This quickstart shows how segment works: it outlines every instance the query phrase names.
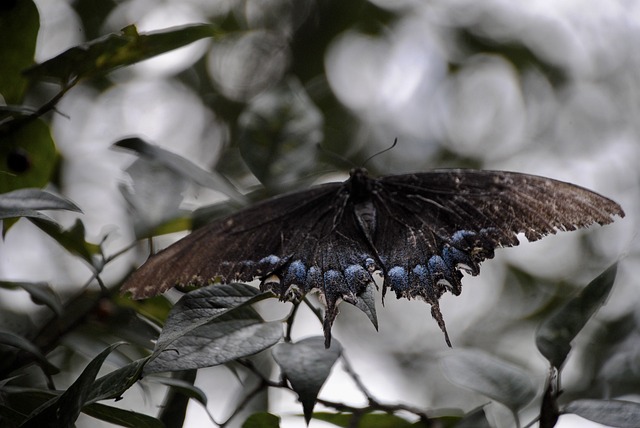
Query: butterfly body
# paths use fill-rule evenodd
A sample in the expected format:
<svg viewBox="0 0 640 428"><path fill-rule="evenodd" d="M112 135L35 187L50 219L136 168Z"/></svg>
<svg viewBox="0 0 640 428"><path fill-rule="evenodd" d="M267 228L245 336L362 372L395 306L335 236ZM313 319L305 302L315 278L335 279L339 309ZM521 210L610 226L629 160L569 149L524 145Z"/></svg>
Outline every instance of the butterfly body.
<svg viewBox="0 0 640 428"><path fill-rule="evenodd" d="M122 289L137 298L150 297L176 285L222 283L260 279L262 288L271 290L283 300L296 299L313 290L319 290L327 305L324 328L327 340L341 300L357 305L359 295L374 283L372 274L378 270L383 277L383 293L389 288L399 297L420 298L431 304L433 316L447 336L438 302L444 292L461 293L462 270L477 276L481 261L493 257L495 247L519 245L517 235L523 233L531 242L558 230L572 230L595 223L606 224L612 222L612 215L625 215L618 204L584 188L544 177L500 171L448 170L373 178L362 168L354 168L346 182L328 184L266 200L221 220L210 223L152 257L128 279Z"/></svg>

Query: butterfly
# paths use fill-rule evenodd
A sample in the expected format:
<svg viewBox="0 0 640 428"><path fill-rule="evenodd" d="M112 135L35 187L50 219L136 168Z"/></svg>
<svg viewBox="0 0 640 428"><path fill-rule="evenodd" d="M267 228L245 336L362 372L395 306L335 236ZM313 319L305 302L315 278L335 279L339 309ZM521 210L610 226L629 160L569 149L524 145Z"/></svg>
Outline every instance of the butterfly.
<svg viewBox="0 0 640 428"><path fill-rule="evenodd" d="M368 286L374 283L373 275L376 271L383 277L382 292L392 290L398 298L421 299L430 304L432 315L444 333L447 344L451 346L439 304L440 298L447 290L457 296L461 293L462 270L474 276L479 274L481 262L493 257L495 248L519 245L518 234L523 234L530 242L561 230L573 230L597 223L601 225L612 223L614 214L624 218L623 208L612 200L579 186L543 177L513 172L454 169L372 178L364 168L353 168L346 182L325 184L265 200L220 220L213 221L151 257L123 283L122 291L138 299L157 295L176 285L204 286L214 282L227 283L260 279L262 290L270 290L283 300L295 300L311 291L318 290L326 305L324 319L325 345L329 347L332 326L338 312L338 303L344 301L356 305Z"/></svg>

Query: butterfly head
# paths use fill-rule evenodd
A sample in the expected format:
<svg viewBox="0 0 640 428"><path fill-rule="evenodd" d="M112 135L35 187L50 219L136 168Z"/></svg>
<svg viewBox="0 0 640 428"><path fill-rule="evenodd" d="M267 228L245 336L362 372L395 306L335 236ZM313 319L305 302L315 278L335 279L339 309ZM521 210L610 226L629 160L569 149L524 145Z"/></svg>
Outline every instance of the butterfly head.
<svg viewBox="0 0 640 428"><path fill-rule="evenodd" d="M359 167L350 170L350 178L348 181L350 199L356 203L368 200L371 198L373 180L369 176L368 172L365 168Z"/></svg>

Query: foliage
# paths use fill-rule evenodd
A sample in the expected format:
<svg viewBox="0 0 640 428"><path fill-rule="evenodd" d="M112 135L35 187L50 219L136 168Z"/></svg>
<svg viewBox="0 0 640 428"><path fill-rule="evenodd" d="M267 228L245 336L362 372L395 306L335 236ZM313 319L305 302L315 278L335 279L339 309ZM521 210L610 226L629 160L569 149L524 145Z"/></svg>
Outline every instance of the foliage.
<svg viewBox="0 0 640 428"><path fill-rule="evenodd" d="M73 296L60 296L50 283L0 280L0 287L8 293L28 292L33 302L47 309L46 321L22 332L9 331L9 327L0 324L0 422L2 426L72 426L81 413L117 425L137 428L181 425L184 411L190 398L206 407L207 397L194 384L196 369L220 365L258 378L257 385L246 384L242 397L225 420L216 419L218 426L228 426L256 395L271 387L297 393L306 422L315 419L346 427L492 426L482 408L473 410L425 409L379 401L366 389L358 373L337 341L326 351L320 336L296 340L291 333L298 305L280 320L266 320L255 305L275 298L247 284L214 285L186 294L173 307L165 297L134 303L118 295L119 281L104 281L105 273L137 243L107 256L101 243L88 242L81 214L70 229L42 211L78 213L83 209L57 192L56 172L59 160L51 130L51 114L60 100L78 83L108 79L110 72L203 39L223 40L243 35L242 23L234 21L233 14L212 24L197 24L145 34L132 25L74 47L42 63L31 65L39 26L38 12L31 0L22 0L0 11L0 34L5 41L0 48L4 68L0 74L0 92L9 105L0 108L0 217L5 235L20 217L28 221L89 267L91 274L86 284L77 284ZM144 216L149 207L132 192L123 191L135 217L138 240L201 225L203 220L221 216L239 206L310 181L317 171L311 153L319 141L333 151L354 135L352 118L323 85L314 95L311 79L323 73L321 63L301 61L305 55L319 59L334 35L355 23L374 29L393 18L389 13L356 1L352 9L317 11L320 19L338 15L319 37L307 27L292 44L294 59L286 76L254 97L238 100L218 92L211 107L232 126L232 143L214 172L206 171L181 156L134 137L114 142L114 149L133 151L140 162L155 163L177 180L225 192L230 200L204 207L191 214L176 209L165 217ZM640 427L640 404L616 399L593 399L593 391L578 391L564 401L559 380L575 339L606 300L612 288L617 270L614 264L553 313L544 313L535 341L540 353L550 362L543 397L537 396L541 374L477 349L461 349L442 358L442 371L453 384L473 391L507 407L520 427L523 411L534 402L537 416L541 427L553 427L561 414L573 413L593 421L619 427ZM154 381L168 387L164 409L155 416L102 403L121 399L129 390ZM355 406L318 397L320 391L339 361L367 400L367 405ZM84 365L60 363L56 352L72 334L100 337L107 345ZM624 375L638 369L636 354L615 350L613 342L609 354L598 360L605 378L614 387L633 380ZM57 94L34 110L26 102L29 89L37 93L38 84L53 79L59 85ZM280 427L280 418L263 410L245 420L242 427ZM250 171L266 188L244 194L230 184ZM378 321L371 287L359 307L378 328ZM108 356L115 353L122 363L118 369L98 377ZM258 368L256 356L268 359L270 368L278 368L278 379ZM74 380L65 388L56 387L54 377L62 371ZM141 176L136 185L153 187L152 177ZM179 195L160 206L175 208L181 201ZM305 303L322 319L313 301L305 299ZM69 352L79 358L81 351L72 348ZM536 61L527 50L529 66ZM464 32L468 43L473 34ZM43 372L34 376L34 366ZM313 411L319 403L324 411Z"/></svg>

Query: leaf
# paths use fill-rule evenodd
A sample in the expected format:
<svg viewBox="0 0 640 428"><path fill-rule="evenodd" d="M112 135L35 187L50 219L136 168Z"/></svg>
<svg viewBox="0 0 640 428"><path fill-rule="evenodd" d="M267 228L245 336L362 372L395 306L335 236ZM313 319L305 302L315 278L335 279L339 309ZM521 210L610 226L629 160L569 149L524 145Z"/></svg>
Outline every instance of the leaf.
<svg viewBox="0 0 640 428"><path fill-rule="evenodd" d="M58 154L47 123L40 119L31 120L16 124L21 118L5 119L0 126L0 193L4 193L21 188L37 188L45 186L50 180L57 162Z"/></svg>
<svg viewBox="0 0 640 428"><path fill-rule="evenodd" d="M270 293L261 293L257 288L241 283L233 283L231 284L218 284L198 289L184 295L171 310L164 327L158 339L154 353L158 353L168 347L176 340L195 329L212 321L228 312L274 296Z"/></svg>
<svg viewBox="0 0 640 428"><path fill-rule="evenodd" d="M355 304L356 307L366 314L369 319L372 323L375 329L378 330L378 323L376 310L375 303L375 298L377 289L374 283L370 283L366 288L364 292L359 295Z"/></svg>
<svg viewBox="0 0 640 428"><path fill-rule="evenodd" d="M29 282L20 282L0 281L0 288L11 289L15 289L20 288L29 293L33 302L37 304L42 304L47 306L58 316L62 316L63 308L62 303L58 296L48 283L44 282L31 283Z"/></svg>
<svg viewBox="0 0 640 428"><path fill-rule="evenodd" d="M640 426L640 403L618 400L579 399L571 402L564 407L563 413L573 413L591 421L613 427L626 428L636 428Z"/></svg>
<svg viewBox="0 0 640 428"><path fill-rule="evenodd" d="M255 176L268 187L299 181L301 176L312 171L314 166L314 157L309 154L314 153L317 145L323 138L323 116L302 87L296 80L267 91L254 98L239 118L239 146L243 158Z"/></svg>
<svg viewBox="0 0 640 428"><path fill-rule="evenodd" d="M64 248L71 253L79 256L87 262L91 266L97 267L98 261L94 260L93 256L101 252L100 246L90 243L85 240L85 230L84 225L80 219L76 219L76 221L71 228L64 230L56 223L40 218L30 218L31 222L51 237Z"/></svg>
<svg viewBox="0 0 640 428"><path fill-rule="evenodd" d="M369 413L362 415L355 415L351 413L339 413L317 412L313 414L313 418L319 420L327 422L341 427L348 428L356 427L361 428L407 428L416 426L412 423L393 414Z"/></svg>
<svg viewBox="0 0 640 428"><path fill-rule="evenodd" d="M194 399L206 407L207 403L207 397L205 393L199 388L195 386L191 383L184 380L171 377L162 377L158 376L153 378L153 381L163 384L172 388L178 391L183 395L188 397Z"/></svg>
<svg viewBox="0 0 640 428"><path fill-rule="evenodd" d="M24 73L30 80L42 80L48 78L60 81L65 86L77 79L89 77L109 72L115 69L141 61L189 44L197 40L208 37L214 37L219 34L217 27L211 24L196 24L179 27L175 27L139 35L134 25L125 28L119 33L113 33L71 48L55 57L28 69Z"/></svg>
<svg viewBox="0 0 640 428"><path fill-rule="evenodd" d="M491 428L491 425L487 419L486 414L483 407L478 408L468 413L461 419L455 424L455 428Z"/></svg>
<svg viewBox="0 0 640 428"><path fill-rule="evenodd" d="M131 186L122 184L119 188L133 215L134 231L138 239L153 236L154 229L180 215L180 207L188 183L179 175L155 161L138 158L125 170L131 179Z"/></svg>
<svg viewBox="0 0 640 428"><path fill-rule="evenodd" d="M121 140L113 144L113 147L127 149L135 152L142 158L157 162L180 176L193 182L201 186L223 192L233 200L244 204L246 202L244 196L223 176L215 172L208 171L201 168L185 158L154 145L150 144L139 138L134 137Z"/></svg>
<svg viewBox="0 0 640 428"><path fill-rule="evenodd" d="M203 368L217 365L255 354L276 344L283 336L282 322L265 322L251 307L243 307L228 312L172 341L170 347L166 347L161 351L154 351L154 357L145 369L145 373Z"/></svg>
<svg viewBox="0 0 640 428"><path fill-rule="evenodd" d="M60 370L48 361L37 346L25 338L10 332L6 332L0 331L0 343L11 346L29 353L33 355L40 366L47 375L59 374Z"/></svg>
<svg viewBox="0 0 640 428"><path fill-rule="evenodd" d="M58 426L63 427L72 426L90 396L94 381L106 357L117 347L124 343L120 341L110 346L103 351L91 361L72 385L63 393L59 396L50 400L46 403L35 410L21 426L25 428L35 428L45 426Z"/></svg>
<svg viewBox="0 0 640 428"><path fill-rule="evenodd" d="M0 94L6 104L16 104L21 103L28 83L21 74L22 70L31 65L33 61L40 21L38 10L32 0L22 0L13 2L4 2L0 15L0 56L2 60L2 71L0 75Z"/></svg>
<svg viewBox="0 0 640 428"><path fill-rule="evenodd" d="M335 340L329 350L325 348L323 337L311 337L295 343L281 343L272 350L273 357L290 383L293 390L297 393L302 404L306 422L310 421L319 391L329 375L334 364L341 354L343 347Z"/></svg>
<svg viewBox="0 0 640 428"><path fill-rule="evenodd" d="M6 193L0 194L0 219L5 218L24 216L31 216L38 217L38 211L43 210L65 210L77 212L82 212L74 203L67 199L39 189L31 188L25 188Z"/></svg>
<svg viewBox="0 0 640 428"><path fill-rule="evenodd" d="M199 401L204 400L203 408L208 413L210 418L213 420L206 407L206 397L202 391L194 386L197 376L197 369L173 372L170 379L176 386L169 389L164 397L161 410L158 417L165 426L172 427L183 427L191 396L195 396Z"/></svg>
<svg viewBox="0 0 640 428"><path fill-rule="evenodd" d="M261 413L256 413L249 416L242 425L242 428L280 428L280 417L276 415L270 413L264 412L259 412Z"/></svg>
<svg viewBox="0 0 640 428"><path fill-rule="evenodd" d="M97 403L95 403L84 407L82 412L97 419L121 426L133 428L164 428L164 424L156 418L143 414Z"/></svg>
<svg viewBox="0 0 640 428"><path fill-rule="evenodd" d="M564 363L571 349L571 342L597 310L600 306L604 304L614 284L618 264L614 264L587 285L578 295L567 302L563 307L542 323L536 334L536 346L543 356L555 367L560 369Z"/></svg>
<svg viewBox="0 0 640 428"><path fill-rule="evenodd" d="M454 384L477 392L505 405L515 414L535 397L535 389L529 376L524 370L508 362L496 358L478 350L459 350L453 354L443 357L441 361L445 376Z"/></svg>
<svg viewBox="0 0 640 428"><path fill-rule="evenodd" d="M96 380L93 384L90 392L86 399L87 404L93 403L105 399L119 399L123 393L127 390L141 378L142 371L149 358L149 356L135 361L112 372Z"/></svg>

